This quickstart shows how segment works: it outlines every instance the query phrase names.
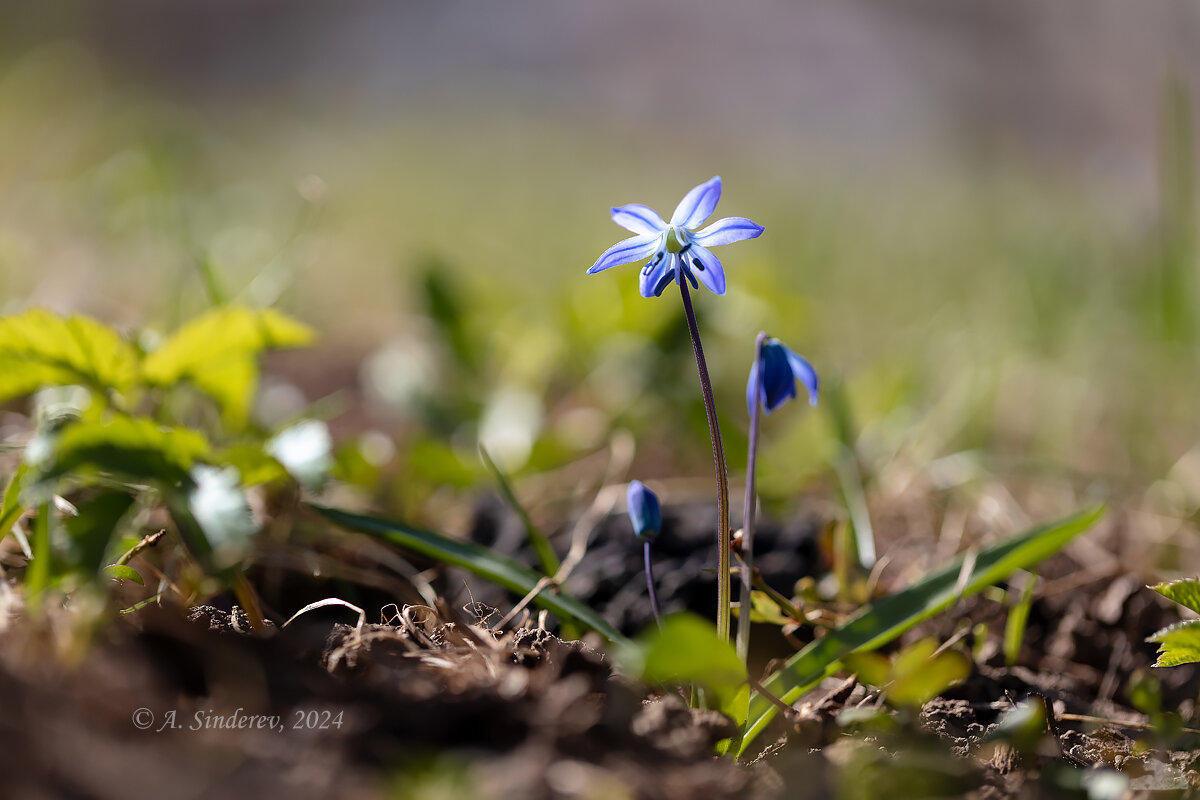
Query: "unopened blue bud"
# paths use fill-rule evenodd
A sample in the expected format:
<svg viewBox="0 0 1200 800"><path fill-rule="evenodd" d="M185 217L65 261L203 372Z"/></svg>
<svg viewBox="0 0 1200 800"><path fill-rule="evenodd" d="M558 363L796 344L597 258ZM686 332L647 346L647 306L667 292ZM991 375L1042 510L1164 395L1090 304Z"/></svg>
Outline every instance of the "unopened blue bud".
<svg viewBox="0 0 1200 800"><path fill-rule="evenodd" d="M808 392L810 404L816 405L818 396L818 377L815 370L807 360L792 351L778 339L772 338L764 342L759 359L752 365L747 386L747 409L753 414L756 401L760 403L765 413L770 413L790 399L796 397L796 380L805 386Z"/></svg>
<svg viewBox="0 0 1200 800"><path fill-rule="evenodd" d="M638 537L646 539L653 539L661 532L662 520L660 504L656 494L638 480L630 481L627 492L627 508L634 532Z"/></svg>

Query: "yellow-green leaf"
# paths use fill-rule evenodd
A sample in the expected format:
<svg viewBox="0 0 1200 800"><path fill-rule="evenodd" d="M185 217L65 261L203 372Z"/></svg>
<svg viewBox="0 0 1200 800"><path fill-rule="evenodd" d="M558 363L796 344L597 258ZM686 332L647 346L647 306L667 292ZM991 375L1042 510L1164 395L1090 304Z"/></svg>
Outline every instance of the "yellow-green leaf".
<svg viewBox="0 0 1200 800"><path fill-rule="evenodd" d="M209 457L210 448L206 438L191 430L161 426L148 419L123 416L117 416L101 421L82 421L70 425L53 439L48 461L38 465L43 479L53 479L84 466L138 480L172 483L182 480L196 461Z"/></svg>
<svg viewBox="0 0 1200 800"><path fill-rule="evenodd" d="M1177 603L1183 605L1193 611L1200 613L1200 579L1185 579L1171 582L1162 583L1152 587L1155 591Z"/></svg>
<svg viewBox="0 0 1200 800"><path fill-rule="evenodd" d="M284 466L260 447L247 444L239 444L221 451L217 463L236 467L245 486L253 486L278 482L287 480L290 476Z"/></svg>
<svg viewBox="0 0 1200 800"><path fill-rule="evenodd" d="M243 428L248 419L258 382L258 370L254 355L239 354L229 354L222 359L199 365L188 377L197 388L214 399L220 408L225 422L234 430Z"/></svg>
<svg viewBox="0 0 1200 800"><path fill-rule="evenodd" d="M168 386L180 380L191 379L214 363L255 355L267 349L307 346L316 338L312 329L274 310L228 306L210 310L185 324L160 347L146 356L143 363L143 376L147 382L157 385Z"/></svg>
<svg viewBox="0 0 1200 800"><path fill-rule="evenodd" d="M667 684L686 683L703 687L715 696L722 710L734 711L739 692L747 683L747 673L732 644L719 638L714 624L693 614L684 613L667 616L661 629L652 629L641 636L634 647L619 650L617 657L630 672L638 673L647 682ZM746 711L744 707L739 714L730 714L745 719Z"/></svg>
<svg viewBox="0 0 1200 800"><path fill-rule="evenodd" d="M45 386L78 384L102 391L109 389L123 392L131 388L137 376L137 355L132 345L113 329L85 316L62 317L43 309L32 309L22 313L0 318L0 401L29 394Z"/></svg>
<svg viewBox="0 0 1200 800"><path fill-rule="evenodd" d="M1169 667L1189 663L1200 662L1200 620L1189 620L1172 625L1157 632L1147 639L1148 642L1154 642L1160 645L1158 657L1154 667Z"/></svg>
<svg viewBox="0 0 1200 800"><path fill-rule="evenodd" d="M115 564L105 567L105 572L111 577L115 579L128 580L143 586L145 585L144 580L140 574L134 569L126 565Z"/></svg>

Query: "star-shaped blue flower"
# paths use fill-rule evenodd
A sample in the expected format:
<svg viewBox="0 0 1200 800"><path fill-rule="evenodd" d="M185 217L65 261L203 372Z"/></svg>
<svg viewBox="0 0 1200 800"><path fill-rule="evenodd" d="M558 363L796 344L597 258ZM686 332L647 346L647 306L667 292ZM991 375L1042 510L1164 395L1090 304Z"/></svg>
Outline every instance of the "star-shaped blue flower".
<svg viewBox="0 0 1200 800"><path fill-rule="evenodd" d="M760 403L765 413L769 414L791 398L796 398L796 381L800 381L807 389L811 406L817 404L819 383L816 371L808 361L791 350L778 339L770 338L763 343L759 359L752 365L747 385L747 408L753 416L756 399ZM759 381L760 370L762 377Z"/></svg>
<svg viewBox="0 0 1200 800"><path fill-rule="evenodd" d="M640 274L640 290L643 297L659 296L671 282L682 282L685 276L696 289L699 281L717 295L725 294L726 284L723 266L709 248L758 237L765 229L745 217L729 217L717 220L701 230L697 230L713 213L720 197L722 186L719 176L690 190L676 207L668 224L652 209L640 203L611 208L612 220L637 235L617 243L604 252L587 272L591 274L649 257Z"/></svg>

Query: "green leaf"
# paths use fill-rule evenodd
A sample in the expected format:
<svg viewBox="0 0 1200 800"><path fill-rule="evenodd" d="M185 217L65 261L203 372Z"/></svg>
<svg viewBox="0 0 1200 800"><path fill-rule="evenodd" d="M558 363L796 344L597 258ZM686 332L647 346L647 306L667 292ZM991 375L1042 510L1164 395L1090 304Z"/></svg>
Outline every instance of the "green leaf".
<svg viewBox="0 0 1200 800"><path fill-rule="evenodd" d="M928 638L919 641L902 650L892 661L875 652L852 653L843 659L846 669L856 673L862 682L881 688L886 687L888 700L892 705L918 708L956 682L965 679L971 672L971 661L958 651L936 652L938 644L934 639Z"/></svg>
<svg viewBox="0 0 1200 800"><path fill-rule="evenodd" d="M751 618L752 622L773 624L781 627L793 623L793 619L782 611L775 599L765 592L752 590L751 595ZM733 610L738 614L738 609Z"/></svg>
<svg viewBox="0 0 1200 800"><path fill-rule="evenodd" d="M47 464L38 464L42 480L51 480L86 467L132 479L158 483L176 483L184 479L195 462L210 455L210 447L204 437L191 430L160 426L148 419L123 416L115 416L101 421L81 421L69 425L53 439Z"/></svg>
<svg viewBox="0 0 1200 800"><path fill-rule="evenodd" d="M85 316L61 317L43 309L32 309L20 314L0 318L0 401L26 395L46 386L80 384L103 393L109 389L124 393L133 386L137 372L137 354L132 345L111 328Z"/></svg>
<svg viewBox="0 0 1200 800"><path fill-rule="evenodd" d="M876 652L862 652L849 654L843 660L845 669L855 674L860 682L875 687L885 687L893 678L892 664L886 656Z"/></svg>
<svg viewBox="0 0 1200 800"><path fill-rule="evenodd" d="M732 644L720 638L714 624L694 614L682 613L666 617L661 629L653 628L642 634L633 645L617 650L617 657L627 670L638 675L646 682L665 685L687 684L700 686L716 697L722 710L729 709L741 688L747 684L747 673ZM745 715L745 699L740 717Z"/></svg>
<svg viewBox="0 0 1200 800"><path fill-rule="evenodd" d="M1027 574L1025 578L1025 582L1018 601L1009 611L1006 621L1003 643L1003 649L1006 664L1013 667L1019 659L1020 652L1037 584L1037 574Z"/></svg>
<svg viewBox="0 0 1200 800"><path fill-rule="evenodd" d="M227 426L235 430L244 428L250 414L258 384L258 367L254 355L231 353L220 359L198 365L186 377L198 389L212 398L220 408L223 420Z"/></svg>
<svg viewBox="0 0 1200 800"><path fill-rule="evenodd" d="M134 502L134 496L127 492L104 491L79 504L78 514L66 517L63 524L69 536L68 552L72 565L90 577L98 573L103 563L115 530L123 517L128 513Z"/></svg>
<svg viewBox="0 0 1200 800"><path fill-rule="evenodd" d="M966 679L971 673L972 665L969 659L959 651L949 650L933 655L932 648L937 644L930 639L927 646L914 653L905 652L900 654L895 663L895 678L886 695L893 705L919 708L954 684Z"/></svg>
<svg viewBox="0 0 1200 800"><path fill-rule="evenodd" d="M977 592L1001 580L1016 570L1029 568L1056 552L1074 537L1091 527L1105 512L1100 506L1006 539L978 553L967 563L967 556L961 556L903 591L866 606L840 627L810 644L790 658L781 669L763 683L766 690L786 703L793 702L837 670L843 658L854 651L875 649L894 639L918 623L946 609L959 599ZM775 706L765 698L755 694L751 700L750 726L743 741L742 750L766 727L776 712Z"/></svg>
<svg viewBox="0 0 1200 800"><path fill-rule="evenodd" d="M3 496L3 500L0 504L0 539L11 532L16 536L27 558L32 556L30 545L19 529L14 526L25 509L20 500L20 493L29 468L26 464L21 464L13 474Z"/></svg>
<svg viewBox="0 0 1200 800"><path fill-rule="evenodd" d="M1200 620L1188 620L1165 628L1148 637L1146 641L1160 644L1157 662L1152 666L1159 667L1169 667L1189 663L1200 662Z"/></svg>
<svg viewBox="0 0 1200 800"><path fill-rule="evenodd" d="M516 496L515 492L505 472L495 463L484 445L480 443L478 449L482 461L495 478L508 505L518 516L522 522L527 538L537 555L545 574L553 575L558 571L560 564L548 537L534 524L527 511Z"/></svg>
<svg viewBox="0 0 1200 800"><path fill-rule="evenodd" d="M43 503L38 508L34 521L33 558L27 568L25 579L25 588L30 606L35 610L41 608L42 594L50 585L54 567L52 560L52 534L51 530L53 519L51 503Z"/></svg>
<svg viewBox="0 0 1200 800"><path fill-rule="evenodd" d="M1150 588L1171 600L1184 606L1195 612L1200 613L1200 579L1186 579L1163 583Z"/></svg>
<svg viewBox="0 0 1200 800"><path fill-rule="evenodd" d="M238 444L221 451L214 463L232 466L238 470L243 484L248 487L285 481L289 478L289 474L283 465L259 446L248 444Z"/></svg>
<svg viewBox="0 0 1200 800"><path fill-rule="evenodd" d="M473 542L461 541L401 523L312 504L313 509L341 527L372 536L445 563L460 567L518 594L527 595L533 591L543 576L523 565ZM579 600L562 592L547 588L537 595L534 602L565 619L574 621L601 634L614 643L625 644L631 642L599 615Z"/></svg>
<svg viewBox="0 0 1200 800"><path fill-rule="evenodd" d="M169 387L181 381L189 381L218 402L230 423L239 425L245 422L252 401L258 373L255 359L263 350L307 346L315 339L313 330L272 309L255 309L237 306L227 306L210 310L185 324L160 347L147 355L142 363L142 379L150 385Z"/></svg>
<svg viewBox="0 0 1200 800"><path fill-rule="evenodd" d="M111 577L115 579L128 580L143 586L145 585L144 581L140 574L134 569L126 565L120 565L118 564L105 567L105 572Z"/></svg>

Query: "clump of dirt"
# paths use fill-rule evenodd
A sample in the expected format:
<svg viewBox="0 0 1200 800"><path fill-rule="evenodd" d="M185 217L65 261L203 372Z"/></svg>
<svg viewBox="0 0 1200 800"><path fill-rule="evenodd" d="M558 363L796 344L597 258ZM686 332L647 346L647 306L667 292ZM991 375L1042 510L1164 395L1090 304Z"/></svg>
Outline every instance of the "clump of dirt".
<svg viewBox="0 0 1200 800"><path fill-rule="evenodd" d="M602 652L586 642L565 642L543 630L521 629L502 635L422 609L407 608L392 624L323 627L328 635L318 639L319 623L255 634L241 612L202 607L189 612L190 623L165 610L148 610L136 624L124 621L107 629L80 662L66 667L25 624L6 631L0 658L0 767L14 796L129 797L131 779L150 796L179 796L182 790L234 798L358 796L383 797L393 785L447 784L472 797L562 797L603 789L607 796L658 798L776 796L770 776L711 756L715 743L733 732L724 715L691 710L675 695L653 697L616 675Z"/></svg>

